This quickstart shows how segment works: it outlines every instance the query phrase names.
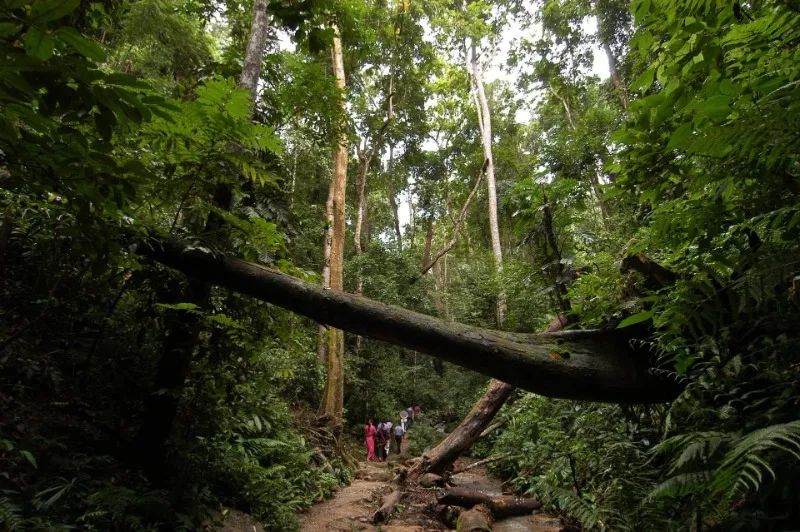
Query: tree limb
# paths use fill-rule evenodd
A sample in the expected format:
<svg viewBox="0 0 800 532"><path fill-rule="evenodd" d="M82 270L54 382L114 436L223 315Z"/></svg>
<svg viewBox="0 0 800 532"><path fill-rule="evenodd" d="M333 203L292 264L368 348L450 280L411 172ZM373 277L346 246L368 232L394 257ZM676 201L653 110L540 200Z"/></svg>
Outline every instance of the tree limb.
<svg viewBox="0 0 800 532"><path fill-rule="evenodd" d="M457 218L455 219L450 241L442 248L422 267L420 276L424 275L433 268L438 261L456 245L458 234L460 227L464 220L469 207L481 184L482 178L488 164L488 159L485 159L477 178L475 184L467 197Z"/></svg>

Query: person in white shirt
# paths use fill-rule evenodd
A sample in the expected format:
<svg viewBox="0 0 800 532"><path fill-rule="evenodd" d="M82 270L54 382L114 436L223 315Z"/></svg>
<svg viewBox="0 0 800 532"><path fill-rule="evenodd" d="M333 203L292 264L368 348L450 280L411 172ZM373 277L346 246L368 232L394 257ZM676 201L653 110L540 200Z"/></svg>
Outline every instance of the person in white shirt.
<svg viewBox="0 0 800 532"><path fill-rule="evenodd" d="M401 447L402 441L405 431L402 425L397 425L394 429L394 437L397 446L396 451L397 455L401 453Z"/></svg>

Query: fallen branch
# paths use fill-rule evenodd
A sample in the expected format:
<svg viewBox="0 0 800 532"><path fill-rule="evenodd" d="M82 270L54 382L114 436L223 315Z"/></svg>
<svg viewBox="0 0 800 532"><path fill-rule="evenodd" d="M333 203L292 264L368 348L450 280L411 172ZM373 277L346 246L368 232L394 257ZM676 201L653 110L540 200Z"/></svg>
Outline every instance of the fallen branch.
<svg viewBox="0 0 800 532"><path fill-rule="evenodd" d="M505 459L509 456L504 454L502 455L497 455L486 458L465 466L458 468L454 469L452 473L454 475L468 471L472 469L486 464L491 463Z"/></svg>
<svg viewBox="0 0 800 532"><path fill-rule="evenodd" d="M466 214L471 203L478 190L489 161L486 159L483 164L476 180L473 188L469 194L457 218L455 219L450 241L441 249L437 252L429 262L422 267L420 276L424 275L434 267L436 263L456 245L459 230L461 225L466 217Z"/></svg>
<svg viewBox="0 0 800 532"><path fill-rule="evenodd" d="M488 436L494 431L501 427L505 424L505 418L489 425L479 436L479 438L483 438Z"/></svg>
<svg viewBox="0 0 800 532"><path fill-rule="evenodd" d="M520 497L509 495L491 496L483 492L464 488L454 487L445 492L436 500L439 504L460 506L466 508L471 508L478 505L485 505L496 519L510 516L527 515L541 508L541 504L537 499Z"/></svg>
<svg viewBox="0 0 800 532"><path fill-rule="evenodd" d="M383 498L381 506L372 516L372 523L376 524L388 522L396 506L401 500L403 495L405 482L407 477L407 469L401 468L395 477L392 483L394 487L390 494Z"/></svg>
<svg viewBox="0 0 800 532"><path fill-rule="evenodd" d="M387 522L394 510L395 506L399 503L402 498L403 491L399 487L394 489L391 493L382 500L382 506L372 515L372 523L377 524Z"/></svg>

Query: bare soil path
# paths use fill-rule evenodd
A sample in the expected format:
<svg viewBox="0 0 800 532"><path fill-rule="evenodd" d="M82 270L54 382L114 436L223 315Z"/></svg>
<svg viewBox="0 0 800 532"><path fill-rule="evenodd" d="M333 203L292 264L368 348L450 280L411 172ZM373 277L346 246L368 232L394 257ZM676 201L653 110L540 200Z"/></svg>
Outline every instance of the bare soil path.
<svg viewBox="0 0 800 532"><path fill-rule="evenodd" d="M299 515L301 532L320 532L324 531L341 532L364 531L399 532L422 532L449 529L434 517L430 509L435 497L433 490L417 489L407 493L390 522L382 525L373 525L370 520L373 513L380 505L381 497L392 490L391 482L394 476L392 468L398 457L393 455L389 462L381 463L362 461L352 484L341 489L330 499L315 505ZM494 523L492 530L499 532L559 532L562 528L559 519L543 514L536 513L532 515L509 518ZM459 486L480 490L492 495L502 495L502 483L481 466L454 476L453 481ZM399 458L407 458L404 453Z"/></svg>

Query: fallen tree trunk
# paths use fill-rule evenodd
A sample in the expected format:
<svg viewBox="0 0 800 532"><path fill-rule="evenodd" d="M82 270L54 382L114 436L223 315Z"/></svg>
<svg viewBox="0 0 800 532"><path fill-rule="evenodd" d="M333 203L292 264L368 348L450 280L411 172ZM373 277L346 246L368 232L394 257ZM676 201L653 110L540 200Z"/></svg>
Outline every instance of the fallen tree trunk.
<svg viewBox="0 0 800 532"><path fill-rule="evenodd" d="M583 330L536 334L514 334L454 323L334 290L326 290L259 265L213 252L206 248L176 241L150 238L147 246L140 246L139 252L197 279L228 288L277 305L331 326L426 353L509 383L527 390L552 397L609 402L663 402L673 399L679 390L675 383L657 378L647 371L648 353L634 351L625 330Z"/></svg>
<svg viewBox="0 0 800 532"><path fill-rule="evenodd" d="M435 447L423 455L422 460L418 463L413 472L414 474L427 473L441 474L450 467L455 460L470 447L498 412L514 389L510 384L496 380L492 380L486 392L473 407L462 423L441 442Z"/></svg>
<svg viewBox="0 0 800 532"><path fill-rule="evenodd" d="M494 379L490 383L485 393L477 402L455 430L454 430L432 450L415 466L413 472L417 475L430 471L438 473L444 472L459 456L469 449L477 439L484 436L488 426L505 403L513 390L510 385L501 381ZM569 317L560 314L548 324L546 333L556 333L562 330L569 322Z"/></svg>
<svg viewBox="0 0 800 532"><path fill-rule="evenodd" d="M508 495L492 496L480 491L456 487L448 490L437 498L437 503L445 505L454 505L469 508L479 505L485 505L496 519L520 515L527 515L541 508L541 503L535 499Z"/></svg>

